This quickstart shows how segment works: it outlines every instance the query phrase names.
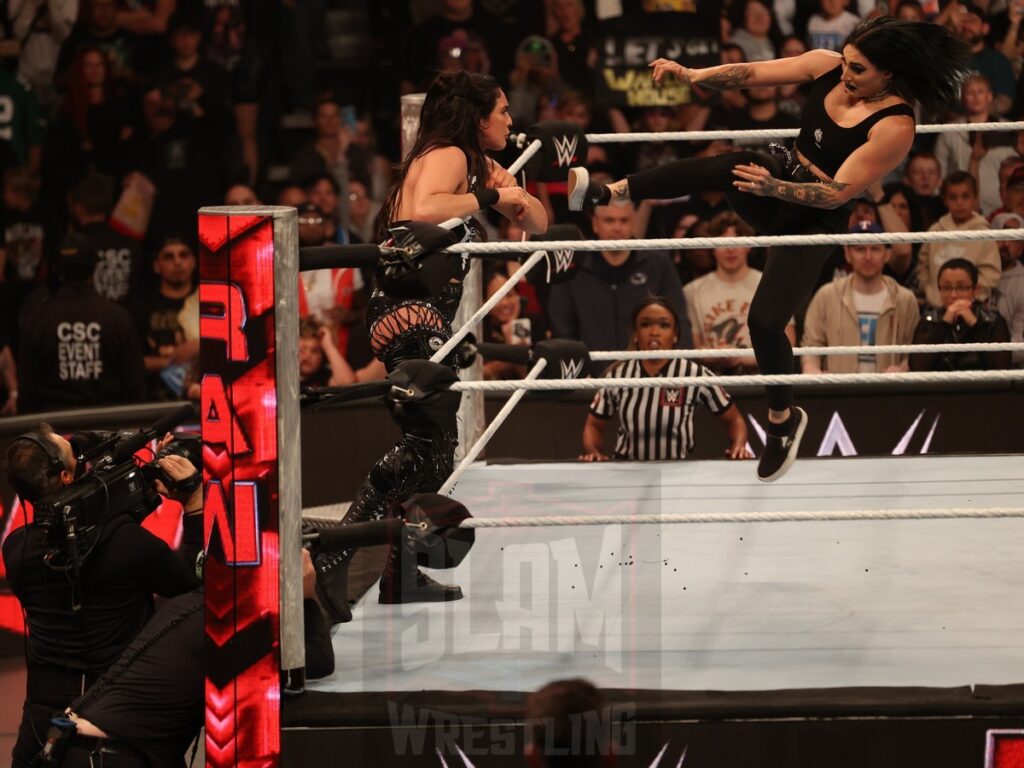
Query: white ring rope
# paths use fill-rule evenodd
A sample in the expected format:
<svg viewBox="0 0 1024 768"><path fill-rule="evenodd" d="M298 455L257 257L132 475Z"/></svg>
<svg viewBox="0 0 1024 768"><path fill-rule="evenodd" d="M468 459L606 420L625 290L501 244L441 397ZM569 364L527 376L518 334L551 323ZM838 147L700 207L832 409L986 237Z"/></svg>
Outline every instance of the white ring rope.
<svg viewBox="0 0 1024 768"><path fill-rule="evenodd" d="M794 356L859 355L863 354L872 355L920 353L940 353L1024 351L1024 342L975 342L971 343L953 343L906 345L799 347L793 349ZM726 358L754 355L753 348L736 348L679 350L675 349L649 350L590 351L590 360L603 361L658 359L683 359Z"/></svg>
<svg viewBox="0 0 1024 768"><path fill-rule="evenodd" d="M762 138L767 139L795 137L799 135L800 129L780 129L716 130L702 131L642 132L607 133L586 134L587 141L592 144L646 142L685 141L708 141L726 139L749 139ZM930 124L916 126L916 133L923 134L955 133L979 131L984 132L1015 131L1024 130L1024 122L987 122L977 123Z"/></svg>
<svg viewBox="0 0 1024 768"><path fill-rule="evenodd" d="M505 296L524 278L529 270L540 261L547 256L547 251L536 251L522 264L492 296L479 307L469 319L458 330L454 331L450 339L432 355L429 362L440 363Z"/></svg>
<svg viewBox="0 0 1024 768"><path fill-rule="evenodd" d="M463 521L459 527L468 528L553 527L594 525L741 523L884 520L1024 518L1024 507L971 508L948 508L833 510L820 510L694 513L617 515L473 518Z"/></svg>
<svg viewBox="0 0 1024 768"><path fill-rule="evenodd" d="M518 390L542 391L593 390L609 388L653 389L674 387L718 385L728 387L742 386L864 384L909 384L1020 381L1024 379L1024 369L1002 370L936 372L931 371L880 373L764 374L750 375L629 378L552 379L529 381L469 381L457 382L450 387L452 391L514 392Z"/></svg>
<svg viewBox="0 0 1024 768"><path fill-rule="evenodd" d="M980 241L995 240L1024 240L1024 228L960 231L858 233L831 235L826 234L720 237L596 240L554 240L541 243L519 241L478 243L470 242L451 246L445 250L452 253L491 254L532 252L542 245L546 251L614 251L676 249L707 249L742 246L755 247L871 244Z"/></svg>
<svg viewBox="0 0 1024 768"><path fill-rule="evenodd" d="M459 479L469 467L510 414L525 394L526 390L518 390L508 399L464 457L458 466L436 493L443 495L449 495ZM548 363L544 358L537 360L523 381L534 381L543 371Z"/></svg>

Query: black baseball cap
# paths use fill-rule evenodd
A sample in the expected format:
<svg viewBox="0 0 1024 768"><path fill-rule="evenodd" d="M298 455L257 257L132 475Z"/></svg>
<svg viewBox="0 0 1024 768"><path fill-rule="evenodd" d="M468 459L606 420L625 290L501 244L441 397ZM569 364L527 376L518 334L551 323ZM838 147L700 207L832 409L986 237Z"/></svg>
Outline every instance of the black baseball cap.
<svg viewBox="0 0 1024 768"><path fill-rule="evenodd" d="M86 236L76 232L70 232L62 242L55 263L55 271L62 282L80 282L84 281L93 275L98 258L97 249L91 240Z"/></svg>

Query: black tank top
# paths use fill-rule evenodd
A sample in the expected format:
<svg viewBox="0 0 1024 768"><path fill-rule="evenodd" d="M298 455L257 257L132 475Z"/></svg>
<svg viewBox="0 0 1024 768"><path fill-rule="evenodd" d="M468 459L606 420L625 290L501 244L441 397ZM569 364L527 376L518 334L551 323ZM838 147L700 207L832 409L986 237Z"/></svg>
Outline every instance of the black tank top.
<svg viewBox="0 0 1024 768"><path fill-rule="evenodd" d="M797 149L814 165L833 178L841 165L853 151L867 142L870 129L883 118L894 115L908 115L914 117L914 110L908 104L899 104L881 109L854 126L846 128L837 124L827 114L824 103L826 95L839 83L843 67L838 66L816 79L802 111L801 129L795 143Z"/></svg>

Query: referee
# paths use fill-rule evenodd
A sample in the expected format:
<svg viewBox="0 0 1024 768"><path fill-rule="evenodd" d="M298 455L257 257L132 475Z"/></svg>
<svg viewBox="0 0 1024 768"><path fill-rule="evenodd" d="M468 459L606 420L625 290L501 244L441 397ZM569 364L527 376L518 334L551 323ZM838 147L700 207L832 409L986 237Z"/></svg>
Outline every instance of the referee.
<svg viewBox="0 0 1024 768"><path fill-rule="evenodd" d="M747 430L742 416L725 391L716 385L646 388L614 387L598 390L592 402L583 433L582 461L602 461L610 459L603 448L608 422L616 413L621 418L613 458L623 460L681 460L694 449L693 416L699 402L725 423L729 444L724 454L731 459L748 459L754 456L747 446ZM678 340L679 320L673 308L661 298L651 297L639 306L633 317L633 347L642 350L674 349ZM664 358L622 361L610 367L606 373L607 378L631 378L711 376L711 371L689 360Z"/></svg>

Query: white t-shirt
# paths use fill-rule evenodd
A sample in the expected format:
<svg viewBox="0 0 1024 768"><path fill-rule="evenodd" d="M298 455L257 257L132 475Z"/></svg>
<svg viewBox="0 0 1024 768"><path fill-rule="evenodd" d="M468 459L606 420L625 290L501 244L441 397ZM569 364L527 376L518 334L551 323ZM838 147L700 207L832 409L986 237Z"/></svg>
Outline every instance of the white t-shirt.
<svg viewBox="0 0 1024 768"><path fill-rule="evenodd" d="M721 346L751 348L747 319L750 303L762 276L761 271L751 268L743 280L733 283L725 282L713 271L685 285L683 289L695 344L700 347L715 348Z"/></svg>
<svg viewBox="0 0 1024 768"><path fill-rule="evenodd" d="M843 11L840 15L832 19L826 19L817 13L810 17L807 26L808 45L810 49L823 49L840 52L846 39L861 20L858 16L848 11Z"/></svg>
<svg viewBox="0 0 1024 768"><path fill-rule="evenodd" d="M883 290L871 294L862 293L854 289L853 294L854 305L858 318L860 342L860 346L867 347L875 346L877 334L878 321L886 302L887 296L887 291ZM858 358L858 372L865 373L877 372L876 355L870 354L860 354Z"/></svg>
<svg viewBox="0 0 1024 768"><path fill-rule="evenodd" d="M743 51L748 62L767 60L771 60L777 57L776 51L770 40L756 38L744 29L739 27L732 34L730 42L739 46Z"/></svg>
<svg viewBox="0 0 1024 768"><path fill-rule="evenodd" d="M347 273L351 273L351 291L357 291L365 286L359 269L342 268L314 270L300 273L305 288L308 311L310 315L324 322L328 319L328 312L339 305L340 298L349 286L342 285L347 281Z"/></svg>

